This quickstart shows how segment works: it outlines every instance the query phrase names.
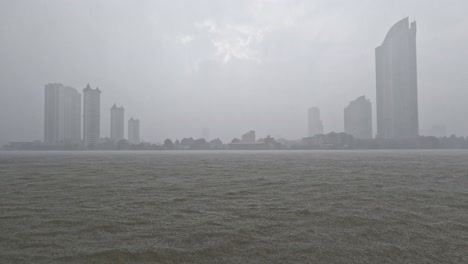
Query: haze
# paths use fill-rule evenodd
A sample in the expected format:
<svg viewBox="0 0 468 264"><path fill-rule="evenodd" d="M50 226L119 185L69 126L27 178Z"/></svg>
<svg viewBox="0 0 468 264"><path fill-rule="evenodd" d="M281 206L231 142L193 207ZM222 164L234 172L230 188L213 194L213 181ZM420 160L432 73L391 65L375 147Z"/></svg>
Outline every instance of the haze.
<svg viewBox="0 0 468 264"><path fill-rule="evenodd" d="M17 1L0 2L0 144L12 141L28 141L43 138L44 104L44 84L57 81L81 90L88 84L101 89L101 137L109 136L110 108L114 103L125 106L126 118L137 117L141 120L141 138L146 141L160 142L167 138L200 137L203 128L210 128L212 137L228 141L251 129L256 130L259 136L269 135L294 139L305 137L307 132L307 109L312 106L320 107L326 132L343 130L343 108L358 96L365 95L372 100L375 118L375 48L381 44L387 31L394 23L407 16L419 23L417 36L419 117L421 131L436 125L445 125L449 134L468 135L468 88L468 33L467 2L462 0L442 1L279 1L210 1L206 0L194 1Z"/></svg>

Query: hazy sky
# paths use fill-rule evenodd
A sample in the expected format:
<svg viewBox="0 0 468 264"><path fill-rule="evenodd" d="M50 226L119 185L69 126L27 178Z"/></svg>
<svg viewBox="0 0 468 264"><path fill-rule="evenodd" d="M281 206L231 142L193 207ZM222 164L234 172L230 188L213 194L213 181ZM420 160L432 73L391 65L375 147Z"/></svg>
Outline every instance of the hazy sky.
<svg viewBox="0 0 468 264"><path fill-rule="evenodd" d="M219 137L223 140L229 140L251 129L256 130L259 137L269 134L275 137L300 138L306 136L306 113L309 106L320 106L326 132L343 130L343 109L350 101L364 94L370 99L375 110L375 66L374 49L381 44L388 29L399 20L408 16L418 24L417 36L420 128L425 129L437 124L446 124L449 133L468 136L468 2L464 0L385 0L334 1L280 0L173 0L161 1L83 0L77 1L16 0L0 2L0 142L43 139L44 84L58 82L75 87L81 92L87 83L101 89L101 137L109 136L110 108L114 103L125 106L126 120L132 116L141 119L141 139L157 142L167 138L200 137L203 126L210 128L212 138Z"/></svg>

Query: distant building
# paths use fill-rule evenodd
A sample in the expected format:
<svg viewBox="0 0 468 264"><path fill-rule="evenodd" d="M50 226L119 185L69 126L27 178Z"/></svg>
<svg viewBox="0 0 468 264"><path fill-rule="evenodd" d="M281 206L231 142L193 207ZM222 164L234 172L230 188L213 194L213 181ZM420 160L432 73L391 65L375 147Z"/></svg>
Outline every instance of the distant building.
<svg viewBox="0 0 468 264"><path fill-rule="evenodd" d="M338 133L332 132L327 134L319 134L312 137L303 138L302 142L303 142L305 148L318 149L342 149L351 148L354 144L354 137L345 133Z"/></svg>
<svg viewBox="0 0 468 264"><path fill-rule="evenodd" d="M110 109L111 111L111 115L110 138L115 141L120 141L120 140L124 139L124 113L125 111L123 107L124 106L118 107L114 104L112 108Z"/></svg>
<svg viewBox="0 0 468 264"><path fill-rule="evenodd" d="M44 142L47 144L81 144L81 94L74 88L65 86L58 83L53 83L45 85L45 102L44 125Z"/></svg>
<svg viewBox="0 0 468 264"><path fill-rule="evenodd" d="M416 34L416 22L409 23L408 18L405 18L394 25L388 32L382 45L376 48L375 52L376 56L377 124L377 137L384 139L410 139L418 137L418 105L417 82Z"/></svg>
<svg viewBox="0 0 468 264"><path fill-rule="evenodd" d="M128 120L128 140L130 144L134 144L135 145L140 144L140 123L139 119L134 119L133 117Z"/></svg>
<svg viewBox="0 0 468 264"><path fill-rule="evenodd" d="M100 96L101 92L99 88L93 89L88 84L83 91L83 137L84 145L87 147L97 144L100 140Z"/></svg>
<svg viewBox="0 0 468 264"><path fill-rule="evenodd" d="M202 138L206 140L207 141L211 140L210 139L210 129L208 128L203 128L202 131Z"/></svg>
<svg viewBox="0 0 468 264"><path fill-rule="evenodd" d="M344 110L344 127L345 133L351 135L355 138L360 139L373 139L372 130L372 108L370 100L366 99L365 96L362 96L351 102Z"/></svg>
<svg viewBox="0 0 468 264"><path fill-rule="evenodd" d="M308 109L308 136L311 137L318 134L323 134L324 132L323 123L320 117L320 109L316 107L312 107Z"/></svg>
<svg viewBox="0 0 468 264"><path fill-rule="evenodd" d="M256 138L255 131L252 130L248 132L243 135L242 135L241 139L241 143L254 143L256 142Z"/></svg>
<svg viewBox="0 0 468 264"><path fill-rule="evenodd" d="M241 141L237 140L233 140L229 145L228 143L228 148L234 150L267 150L280 149L283 147L281 143L276 142L275 139L269 136L263 139L259 139L257 142L255 139L255 131L249 131L249 132L243 135Z"/></svg>

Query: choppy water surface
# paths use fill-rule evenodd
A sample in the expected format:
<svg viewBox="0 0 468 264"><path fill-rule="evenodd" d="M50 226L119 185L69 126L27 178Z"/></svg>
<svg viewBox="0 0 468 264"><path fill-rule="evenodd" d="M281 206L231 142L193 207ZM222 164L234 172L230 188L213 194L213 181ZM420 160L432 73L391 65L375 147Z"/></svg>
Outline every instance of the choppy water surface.
<svg viewBox="0 0 468 264"><path fill-rule="evenodd" d="M468 151L412 151L234 152L68 152L0 152L0 263L468 263Z"/></svg>

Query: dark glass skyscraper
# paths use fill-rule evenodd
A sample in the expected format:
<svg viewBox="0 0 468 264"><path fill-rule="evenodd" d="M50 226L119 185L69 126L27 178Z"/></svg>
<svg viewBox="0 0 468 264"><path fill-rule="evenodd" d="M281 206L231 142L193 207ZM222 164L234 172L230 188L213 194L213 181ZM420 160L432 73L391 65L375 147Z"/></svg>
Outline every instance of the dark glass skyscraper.
<svg viewBox="0 0 468 264"><path fill-rule="evenodd" d="M410 23L407 17L394 25L388 32L382 45L376 48L375 52L376 56L376 78L377 98L376 102L377 108L377 137L385 139L409 139L417 137L419 128L418 121L417 67L416 50L416 22Z"/></svg>

